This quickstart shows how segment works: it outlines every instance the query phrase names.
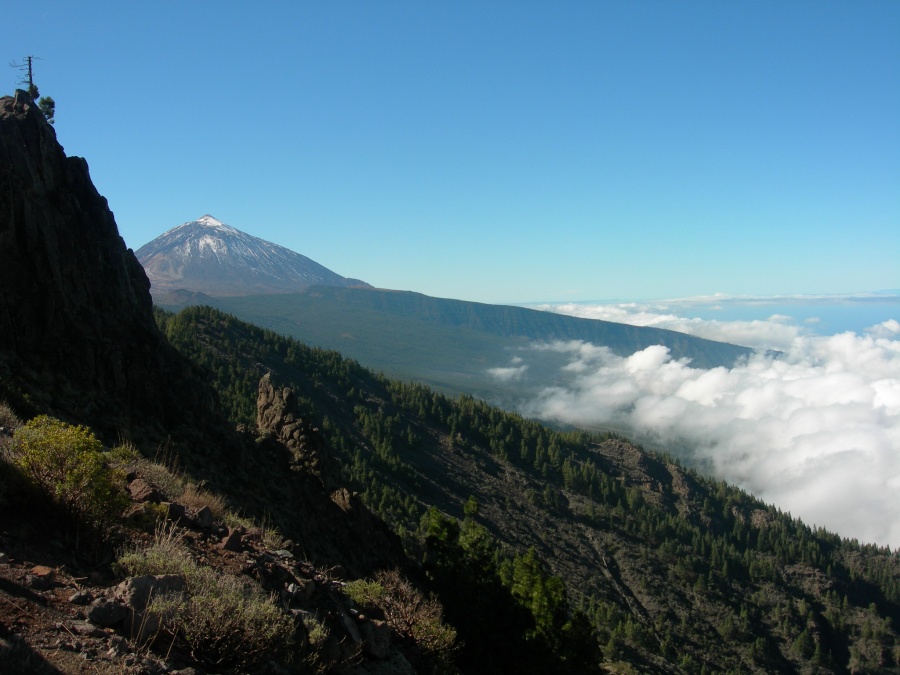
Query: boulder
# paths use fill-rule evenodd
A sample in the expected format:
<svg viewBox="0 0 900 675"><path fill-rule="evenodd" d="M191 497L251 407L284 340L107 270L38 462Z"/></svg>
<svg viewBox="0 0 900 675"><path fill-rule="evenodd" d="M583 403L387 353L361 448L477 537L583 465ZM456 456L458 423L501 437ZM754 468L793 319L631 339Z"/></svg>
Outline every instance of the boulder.
<svg viewBox="0 0 900 675"><path fill-rule="evenodd" d="M212 511L209 506L203 506L195 515L195 521L200 528L207 529L211 528L214 523L214 517Z"/></svg>
<svg viewBox="0 0 900 675"><path fill-rule="evenodd" d="M66 629L72 633L83 637L100 638L106 637L108 633L102 629L86 621L74 621Z"/></svg>
<svg viewBox="0 0 900 675"><path fill-rule="evenodd" d="M316 587L316 585L314 581L310 579L297 579L296 582L288 585L287 591L291 599L300 602L305 602L311 599Z"/></svg>
<svg viewBox="0 0 900 675"><path fill-rule="evenodd" d="M114 591L114 597L128 607L136 612L143 612L152 598L174 593L180 593L184 591L185 581L181 575L143 575L130 578L118 585Z"/></svg>
<svg viewBox="0 0 900 675"><path fill-rule="evenodd" d="M133 501L141 503L146 502L160 503L165 498L158 489L148 482L141 478L137 478L128 485L128 491Z"/></svg>
<svg viewBox="0 0 900 675"><path fill-rule="evenodd" d="M378 620L371 620L362 623L359 628L363 641L363 649L364 653L374 658L381 659L387 659L390 653L391 639L391 630L389 626L386 622Z"/></svg>
<svg viewBox="0 0 900 675"><path fill-rule="evenodd" d="M362 637L356 624L352 617L348 613L341 611L340 616L343 626L347 633L355 644L360 644L362 641Z"/></svg>
<svg viewBox="0 0 900 675"><path fill-rule="evenodd" d="M186 507L182 504L174 502L164 502L163 504L167 509L167 519L173 522L178 523L184 519L186 515Z"/></svg>
<svg viewBox="0 0 900 675"><path fill-rule="evenodd" d="M34 566L30 573L35 576L45 581L49 584L53 582L55 577L55 572L52 568L42 565Z"/></svg>
<svg viewBox="0 0 900 675"><path fill-rule="evenodd" d="M145 643L153 639L157 634L161 626L161 617L146 610L153 598L184 591L185 581L181 575L144 575L128 579L117 586L113 593L115 598L125 607L127 616L126 626L128 634L140 643Z"/></svg>
<svg viewBox="0 0 900 675"><path fill-rule="evenodd" d="M221 548L224 550L234 552L239 552L243 550L242 537L242 532L238 529L231 529L221 543Z"/></svg>
<svg viewBox="0 0 900 675"><path fill-rule="evenodd" d="M93 594L88 589L81 589L74 592L69 598L69 602L76 605L86 605L94 600Z"/></svg>
<svg viewBox="0 0 900 675"><path fill-rule="evenodd" d="M88 620L96 626L107 627L112 627L121 623L129 614L129 609L121 602L102 598L95 601L91 606L87 616Z"/></svg>

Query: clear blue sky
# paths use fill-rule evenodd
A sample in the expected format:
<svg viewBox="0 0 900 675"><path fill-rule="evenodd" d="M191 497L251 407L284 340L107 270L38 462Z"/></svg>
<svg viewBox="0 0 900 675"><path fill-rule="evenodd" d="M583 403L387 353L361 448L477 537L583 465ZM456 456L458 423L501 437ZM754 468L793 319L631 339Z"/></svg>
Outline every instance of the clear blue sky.
<svg viewBox="0 0 900 675"><path fill-rule="evenodd" d="M289 247L342 274L385 287L488 302L663 298L707 294L843 293L900 288L900 1L571 2L362 2L127 2L12 0L3 5L6 62L36 54L36 83L57 102L57 134L68 154L87 157L98 190L108 198L126 243L135 249L171 228L207 213L249 233ZM4 94L13 92L18 73L7 68Z"/></svg>

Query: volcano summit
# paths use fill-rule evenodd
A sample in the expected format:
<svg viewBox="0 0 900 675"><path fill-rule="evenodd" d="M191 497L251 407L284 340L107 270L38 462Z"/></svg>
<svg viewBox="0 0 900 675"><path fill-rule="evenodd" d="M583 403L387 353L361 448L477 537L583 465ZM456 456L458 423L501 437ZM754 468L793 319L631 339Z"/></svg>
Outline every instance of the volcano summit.
<svg viewBox="0 0 900 675"><path fill-rule="evenodd" d="M178 290L198 292L213 296L232 296L298 292L312 285L351 287L369 285L359 280L345 278L304 256L281 246L247 234L208 215L171 229L139 249L136 254L151 282L154 296Z"/></svg>

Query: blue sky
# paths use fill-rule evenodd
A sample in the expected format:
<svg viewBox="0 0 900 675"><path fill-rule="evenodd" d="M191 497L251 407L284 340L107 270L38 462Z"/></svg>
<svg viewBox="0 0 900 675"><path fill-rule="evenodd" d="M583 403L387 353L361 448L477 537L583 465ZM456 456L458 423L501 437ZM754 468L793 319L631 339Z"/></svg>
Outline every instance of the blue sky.
<svg viewBox="0 0 900 675"><path fill-rule="evenodd" d="M380 286L477 301L515 303L609 299L657 299L718 293L759 295L864 292L900 287L900 2L389 2L85 2L14 0L3 6L6 61L34 53L37 85L57 101L57 134L68 154L87 157L95 184L109 202L126 243L135 249L173 227L208 213L244 231L291 248L338 272ZM12 93L19 73L7 68L5 92Z"/></svg>

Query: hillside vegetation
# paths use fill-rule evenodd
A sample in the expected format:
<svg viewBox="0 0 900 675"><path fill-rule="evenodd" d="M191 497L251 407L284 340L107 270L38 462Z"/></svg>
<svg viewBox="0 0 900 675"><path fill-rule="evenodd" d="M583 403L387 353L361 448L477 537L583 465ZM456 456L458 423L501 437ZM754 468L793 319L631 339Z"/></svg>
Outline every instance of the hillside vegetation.
<svg viewBox="0 0 900 675"><path fill-rule="evenodd" d="M457 660L464 672L516 672L511 665L578 669L593 660L609 671L706 672L900 672L900 648L896 626L900 616L900 558L888 549L857 543L811 527L731 486L702 477L665 456L650 455L621 437L557 431L467 396L449 397L418 384L407 384L376 375L335 352L312 348L209 308L190 308L176 315L157 311L157 320L172 344L209 372L229 417L237 424L251 424L260 376L267 373L296 391L299 406L341 464L344 478L402 537L408 554L419 563L421 581L437 593L464 644Z"/></svg>
<svg viewBox="0 0 900 675"><path fill-rule="evenodd" d="M296 547L269 524L248 518L232 508L227 497L198 486L189 475L172 470L166 463L145 458L128 442L109 449L89 430L42 414L24 424L8 404L0 402L0 668L5 673L94 673L101 675L181 673L314 673L335 672L376 673L384 661L409 672L452 672L457 632L444 622L441 603L425 596L396 569L384 570L372 580L360 578L348 583L335 579L335 568L317 567L286 549Z"/></svg>
<svg viewBox="0 0 900 675"><path fill-rule="evenodd" d="M661 344L669 348L674 359L688 358L695 367L731 366L737 359L750 353L750 349L666 330L578 318L519 307L494 305L430 297L419 293L365 288L314 286L301 293L209 298L187 293L166 294L155 299L161 306L176 310L181 303L210 305L251 323L294 338L306 344L335 350L371 369L402 380L413 380L446 392L472 394L512 409L530 391L535 391L559 379L565 357L551 351L530 349L536 343L578 340L606 346L623 357L652 345ZM501 381L490 374L488 369L507 366L515 356L527 357L528 369L513 383Z"/></svg>

